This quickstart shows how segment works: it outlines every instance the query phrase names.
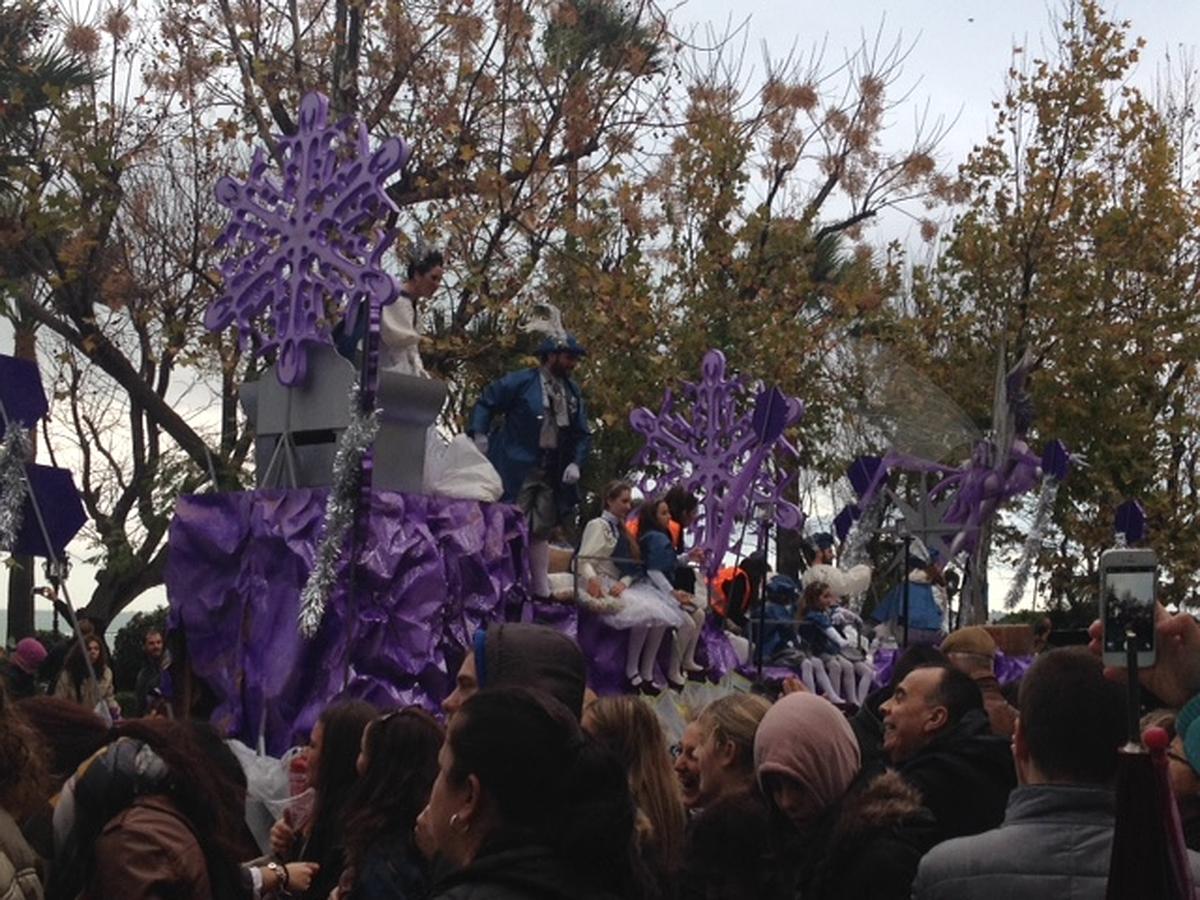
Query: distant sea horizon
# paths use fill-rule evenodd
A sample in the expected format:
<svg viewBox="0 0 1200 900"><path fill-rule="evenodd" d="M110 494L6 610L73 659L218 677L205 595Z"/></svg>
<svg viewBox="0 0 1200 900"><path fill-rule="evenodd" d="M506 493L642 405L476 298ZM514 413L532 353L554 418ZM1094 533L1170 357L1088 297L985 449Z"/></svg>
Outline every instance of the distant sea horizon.
<svg viewBox="0 0 1200 900"><path fill-rule="evenodd" d="M136 611L123 611L115 615L106 632L106 643L111 648L118 632L136 615ZM44 609L35 609L34 618L36 631L51 631L53 627L53 611ZM8 646L7 633L8 622L7 607L0 607L0 646ZM70 630L69 622L60 615L58 625L60 632L67 634Z"/></svg>

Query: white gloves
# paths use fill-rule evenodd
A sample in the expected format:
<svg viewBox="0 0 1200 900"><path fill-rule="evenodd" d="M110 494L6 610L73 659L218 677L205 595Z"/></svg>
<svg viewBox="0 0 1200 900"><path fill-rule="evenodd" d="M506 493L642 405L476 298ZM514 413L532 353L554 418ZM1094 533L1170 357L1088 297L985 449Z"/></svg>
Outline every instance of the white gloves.
<svg viewBox="0 0 1200 900"><path fill-rule="evenodd" d="M581 474L578 464L572 463L565 467L562 476L562 483L565 485L574 485L580 480Z"/></svg>
<svg viewBox="0 0 1200 900"><path fill-rule="evenodd" d="M478 432L473 435L473 441L477 449L486 456L489 445L489 440L486 433Z"/></svg>

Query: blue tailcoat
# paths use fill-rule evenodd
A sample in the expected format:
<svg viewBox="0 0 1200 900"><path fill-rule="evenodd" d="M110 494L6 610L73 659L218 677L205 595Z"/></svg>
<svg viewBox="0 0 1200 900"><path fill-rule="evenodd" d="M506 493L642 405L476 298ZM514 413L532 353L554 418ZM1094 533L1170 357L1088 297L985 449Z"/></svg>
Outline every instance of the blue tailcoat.
<svg viewBox="0 0 1200 900"><path fill-rule="evenodd" d="M489 438L488 457L500 475L504 488L503 502L516 502L521 485L540 457L539 441L543 418L546 413L539 368L511 372L486 387L473 409L468 429L469 434L487 434ZM560 431L559 458L563 467L572 462L583 469L591 447L591 434L588 426L585 407L579 386L572 379L564 379L567 390L569 425ZM574 486L560 486L568 506L575 505L578 495ZM503 424L497 427L496 418L503 415ZM554 477L562 473L550 473Z"/></svg>

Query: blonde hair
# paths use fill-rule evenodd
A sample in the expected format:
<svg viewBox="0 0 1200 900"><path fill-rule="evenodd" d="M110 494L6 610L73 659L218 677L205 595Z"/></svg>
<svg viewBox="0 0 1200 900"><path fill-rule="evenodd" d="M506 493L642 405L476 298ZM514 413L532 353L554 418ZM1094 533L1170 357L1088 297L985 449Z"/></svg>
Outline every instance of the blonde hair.
<svg viewBox="0 0 1200 900"><path fill-rule="evenodd" d="M735 763L738 771L751 776L754 770L753 757L754 738L759 724L771 705L763 696L747 693L733 693L717 699L706 706L696 720L705 735L706 740L710 735L718 742L732 742L736 748Z"/></svg>
<svg viewBox="0 0 1200 900"><path fill-rule="evenodd" d="M599 699L587 709L588 730L595 739L613 752L625 767L635 802L650 824L652 842L663 867L668 872L677 871L681 865L686 817L663 731L656 715L644 702L629 696L613 696Z"/></svg>

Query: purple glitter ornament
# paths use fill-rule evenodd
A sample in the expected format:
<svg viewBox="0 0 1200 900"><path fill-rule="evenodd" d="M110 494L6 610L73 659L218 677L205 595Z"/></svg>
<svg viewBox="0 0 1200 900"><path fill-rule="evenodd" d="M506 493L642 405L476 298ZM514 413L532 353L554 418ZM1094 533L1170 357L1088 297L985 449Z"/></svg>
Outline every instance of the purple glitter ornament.
<svg viewBox="0 0 1200 900"><path fill-rule="evenodd" d="M215 244L229 253L221 265L224 292L206 311L205 326L214 331L236 324L244 348L253 333L261 337L263 350L277 349L279 381L288 386L302 383L306 370L305 345L331 343L332 325L340 315L354 317L358 297L365 296L377 307L393 301L399 290L395 280L380 263L395 234L378 224L386 213L397 209L384 190L384 182L407 163L412 151L401 138L388 138L372 153L365 125L349 119L329 125L327 97L314 92L302 98L297 134L277 138L282 177L270 177L270 158L258 147L244 183L225 176L215 186L216 199L231 211L231 219ZM262 329L257 319L269 309L269 325Z"/></svg>
<svg viewBox="0 0 1200 900"><path fill-rule="evenodd" d="M701 365L702 381L683 384L682 395L690 405L690 419L675 410L675 398L669 389L657 414L640 407L629 416L633 429L646 437L646 445L634 460L634 466L656 473L640 485L648 493L669 485L680 484L700 496L702 514L695 524L698 546L708 551L708 575L716 574L729 550L740 551L740 541L732 541L734 524L760 517L769 518L782 528L800 528L805 516L795 504L784 499L797 474L784 474L768 463L776 454L794 460L798 453L783 433L804 415L804 406L798 399L787 397L775 388L750 388L741 377L726 378L726 359L719 350L709 350ZM746 402L752 399L754 406L746 410Z"/></svg>
<svg viewBox="0 0 1200 900"><path fill-rule="evenodd" d="M1138 500L1131 499L1124 502L1116 510L1114 529L1117 534L1123 535L1127 544L1134 545L1142 541L1146 534L1146 521L1144 509Z"/></svg>

